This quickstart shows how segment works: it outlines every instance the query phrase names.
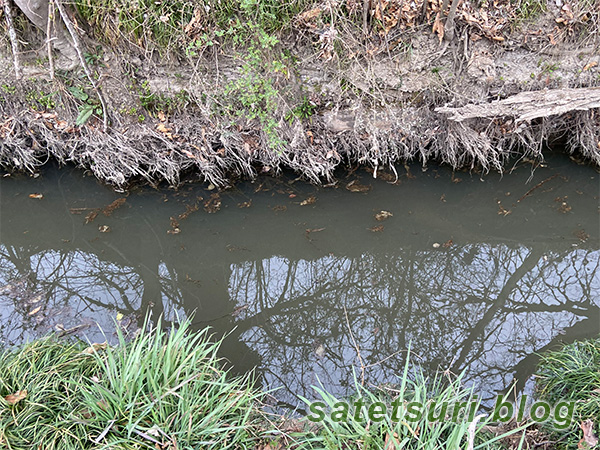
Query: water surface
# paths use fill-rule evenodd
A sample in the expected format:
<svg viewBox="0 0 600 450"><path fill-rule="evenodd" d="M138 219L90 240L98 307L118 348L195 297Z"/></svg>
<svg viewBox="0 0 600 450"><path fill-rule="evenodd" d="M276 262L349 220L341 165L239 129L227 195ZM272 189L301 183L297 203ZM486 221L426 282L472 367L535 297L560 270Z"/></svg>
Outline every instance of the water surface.
<svg viewBox="0 0 600 450"><path fill-rule="evenodd" d="M9 345L56 330L68 329L93 341L104 340L98 326L110 331L118 314L124 326L139 325L146 310L172 321L194 313L195 327L212 326L217 335L229 334L222 352L241 373L256 366L265 387L283 387L274 396L291 405L299 404L295 396L315 397L310 386L320 382L331 391L343 395L363 365L368 383L394 382L402 367L410 343L414 360L430 373L441 368L457 373L466 368L468 383L473 383L485 398L510 385L515 377L522 383L531 376L539 352L559 344L600 334L600 266L599 175L593 168L577 165L564 155L552 155L543 168L519 161L510 175L453 172L443 167L397 166L399 181L395 184L377 179L362 170L343 176L336 187L318 188L286 176L280 180L264 177L218 193L196 183L177 190L142 188L127 195L114 192L72 168L48 168L37 178L13 176L0 179L0 340ZM352 193L346 186L352 181L371 190ZM383 210L394 214L381 222L374 217ZM122 205L106 207L119 198L127 198Z"/></svg>

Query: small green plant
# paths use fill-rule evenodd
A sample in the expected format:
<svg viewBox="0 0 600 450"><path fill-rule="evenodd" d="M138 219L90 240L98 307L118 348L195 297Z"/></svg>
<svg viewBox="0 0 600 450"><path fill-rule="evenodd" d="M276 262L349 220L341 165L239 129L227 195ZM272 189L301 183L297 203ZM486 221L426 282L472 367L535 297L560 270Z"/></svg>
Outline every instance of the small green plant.
<svg viewBox="0 0 600 450"><path fill-rule="evenodd" d="M277 54L274 49L279 40L274 36L270 35L257 25L252 23L248 25L254 31L254 38L250 41L242 58L244 62L242 66L240 78L229 83L225 88L226 101L228 105L229 113L250 121L257 120L266 136L269 147L273 149L279 148L286 143L277 134L278 122L278 104L277 100L280 94L275 85L275 76L289 77L289 72L286 56L282 53Z"/></svg>
<svg viewBox="0 0 600 450"><path fill-rule="evenodd" d="M221 30L215 30L209 33L204 33L189 43L186 48L185 52L187 57L196 57L200 55L204 49L208 47L212 47L217 42L216 38L221 38L226 33Z"/></svg>
<svg viewBox="0 0 600 450"><path fill-rule="evenodd" d="M53 97L56 95L56 92L45 93L45 92L38 90L35 89L28 91L25 97L27 101L32 108L37 110L42 109L47 110L55 108L56 103Z"/></svg>
<svg viewBox="0 0 600 450"><path fill-rule="evenodd" d="M540 66L541 66L542 72L540 73L545 74L551 74L556 71L560 67L560 63L556 62L557 63L551 63L547 61L543 61Z"/></svg>
<svg viewBox="0 0 600 450"><path fill-rule="evenodd" d="M3 92L7 93L8 94L13 94L16 92L16 88L15 86L11 86L6 84L2 84L1 87Z"/></svg>
<svg viewBox="0 0 600 450"><path fill-rule="evenodd" d="M87 64L90 65L98 65L101 61L103 55L103 51L102 46L98 45L97 45L94 52L85 52L84 54L84 58Z"/></svg>
<svg viewBox="0 0 600 450"><path fill-rule="evenodd" d="M355 376L354 381L354 391L349 398L340 400L320 387L313 387L317 394L321 407L332 413L320 415L319 426L311 440L315 448L342 449L354 449L358 448L371 449L460 449L464 448L489 449L497 448L500 440L508 436L522 432L527 425L515 428L499 436L494 436L485 430L491 422L491 416L474 416L480 405L472 389L465 388L463 384L463 375L453 378L439 374L432 379L425 377L420 370L412 368L408 358L397 385L390 389L366 389ZM376 420L371 420L371 412L367 413L365 405L375 405L381 410L394 411L394 404L410 409L411 404L432 405L430 411L434 410L443 419L435 422L426 414L421 413L415 420L394 419L392 414L383 414ZM453 420L444 415L444 405L465 405L465 407ZM345 417L342 405L354 404L356 408L353 415ZM318 404L307 399L301 399L309 405ZM474 431L470 432L469 426L475 421ZM474 413L466 412L474 406ZM319 412L311 407L311 413Z"/></svg>
<svg viewBox="0 0 600 450"><path fill-rule="evenodd" d="M537 17L546 10L547 4L546 0L510 0L516 7L517 17L523 20L531 20Z"/></svg>
<svg viewBox="0 0 600 450"><path fill-rule="evenodd" d="M102 118L103 112L100 101L91 97L79 87L69 87L68 90L74 97L82 102L79 106L78 111L78 115L76 119L76 126L81 126L88 122L91 117L95 114Z"/></svg>
<svg viewBox="0 0 600 450"><path fill-rule="evenodd" d="M118 347L110 347L105 344L86 345L82 342L71 343L51 336L0 354L0 410L0 429L2 433L2 447L16 449L39 448L59 450L88 449L146 449L172 446L175 441L178 448L218 449L253 448L258 440L257 405L262 394L253 388L251 376L234 378L225 370L217 354L220 343L211 340L207 330L192 334L189 320L163 332L161 321L152 330L146 324L132 341L128 341L122 333L118 331Z"/></svg>
<svg viewBox="0 0 600 450"><path fill-rule="evenodd" d="M190 96L189 92L185 90L181 90L170 96L163 93L152 92L148 81L143 81L137 88L135 83L130 87L137 92L140 103L145 110L152 115L156 115L158 112L162 112L166 114L171 114L176 111L185 108L190 102Z"/></svg>
<svg viewBox="0 0 600 450"><path fill-rule="evenodd" d="M600 338L599 338L569 344L556 351L545 353L541 357L536 376L536 389L540 398L552 402L556 402L560 400L575 401L575 418L569 430L560 430L561 444L559 448L578 448L578 443L580 436L579 424L584 420L589 419L593 420L596 434L600 434L600 425L598 421L600 413ZM556 431L548 430L552 433Z"/></svg>
<svg viewBox="0 0 600 450"><path fill-rule="evenodd" d="M303 101L299 104L287 114L285 119L290 123L296 118L300 120L310 119L316 110L316 105L309 100L307 96L304 96Z"/></svg>

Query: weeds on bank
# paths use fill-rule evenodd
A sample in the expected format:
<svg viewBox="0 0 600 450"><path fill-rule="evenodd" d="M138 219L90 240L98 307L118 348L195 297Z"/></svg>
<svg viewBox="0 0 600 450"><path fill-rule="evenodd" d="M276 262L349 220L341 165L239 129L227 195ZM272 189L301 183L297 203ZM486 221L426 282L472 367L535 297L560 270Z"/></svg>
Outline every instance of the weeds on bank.
<svg viewBox="0 0 600 450"><path fill-rule="evenodd" d="M537 370L536 386L540 398L554 403L560 400L575 401L575 415L571 428L560 432L560 448L578 448L578 442L581 436L580 423L587 419L591 419L594 423L596 435L600 435L600 338L577 342L565 346L560 350L543 354Z"/></svg>
<svg viewBox="0 0 600 450"><path fill-rule="evenodd" d="M547 7L547 0L510 0L515 5L516 11L516 18L523 20L533 20L545 11Z"/></svg>
<svg viewBox="0 0 600 450"><path fill-rule="evenodd" d="M278 0L179 0L158 2L153 0L126 0L122 2L113 0L74 0L75 6L84 19L94 26L97 36L107 42L117 45L122 44L123 38L145 49L156 49L161 52L171 49L184 50L189 43L189 36L184 29L191 23L196 23L199 30L206 32L210 30L230 30L232 21L253 22L266 32L271 33L288 27L295 16L313 4L315 0L303 0L291 2L282 2Z"/></svg>
<svg viewBox="0 0 600 450"><path fill-rule="evenodd" d="M223 449L253 445L258 394L247 377L231 379L224 370L216 354L219 344L210 342L206 330L194 335L189 334L189 322L185 322L176 330L165 332L159 326L151 331L142 333L130 343L119 333L119 345L115 348L97 344L90 348L80 343L70 344L52 337L33 342L13 351L3 353L0 358L0 370L3 375L0 381L0 448L25 449L42 445L46 449L147 448L190 448Z"/></svg>
<svg viewBox="0 0 600 450"><path fill-rule="evenodd" d="M250 121L256 120L265 134L268 146L272 149L277 149L285 143L281 138L277 130L279 123L278 98L280 94L276 86L276 77L289 77L289 70L286 56L276 51L275 47L279 42L277 38L269 34L257 25L250 23L248 27L254 31L254 37L247 45L244 51L240 56L243 62L239 78L227 84L224 91L225 96L224 103L228 114Z"/></svg>

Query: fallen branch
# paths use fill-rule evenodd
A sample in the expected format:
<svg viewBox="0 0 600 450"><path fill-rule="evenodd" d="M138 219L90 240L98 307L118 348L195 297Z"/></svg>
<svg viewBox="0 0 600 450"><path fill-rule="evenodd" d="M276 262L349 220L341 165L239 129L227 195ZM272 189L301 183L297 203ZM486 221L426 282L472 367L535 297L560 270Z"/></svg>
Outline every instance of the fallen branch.
<svg viewBox="0 0 600 450"><path fill-rule="evenodd" d="M535 190L539 188L547 182L559 176L559 174L555 174L542 181L533 187L525 193L522 197L518 199L517 203L519 203L527 197L532 194Z"/></svg>
<svg viewBox="0 0 600 450"><path fill-rule="evenodd" d="M54 0L57 8L62 19L73 40L73 45L77 53L78 57L86 75L99 98L102 107L103 115L103 130L105 133L108 129L108 110L105 99L94 78L85 60L81 47L78 35L70 18L67 14L61 0Z"/></svg>
<svg viewBox="0 0 600 450"><path fill-rule="evenodd" d="M449 120L460 122L468 119L481 118L493 119L499 117L514 117L516 123L529 122L534 119L564 114L573 111L584 111L600 107L600 87L592 87L590 88L572 88L523 92L501 100L483 104L469 104L459 108L447 107L439 107L434 110L439 113L450 114Z"/></svg>
<svg viewBox="0 0 600 450"><path fill-rule="evenodd" d="M343 305L344 309L345 317L346 322L352 342L357 354L357 358L359 362L361 370L361 385L364 386L365 374L366 367L360 351L360 349L355 339L349 320L347 310L345 304Z"/></svg>
<svg viewBox="0 0 600 450"><path fill-rule="evenodd" d="M15 73L16 78L20 79L22 74L20 65L20 61L19 56L20 50L16 32L14 27L12 9L10 4L10 0L0 0L3 4L5 19L7 24L9 37L11 42L13 57L13 62Z"/></svg>
<svg viewBox="0 0 600 450"><path fill-rule="evenodd" d="M52 26L54 22L54 17L55 11L54 0L49 0L48 7L48 17L46 33L47 37L47 50L49 63L50 77L51 80L54 80L55 76L54 60L52 52Z"/></svg>

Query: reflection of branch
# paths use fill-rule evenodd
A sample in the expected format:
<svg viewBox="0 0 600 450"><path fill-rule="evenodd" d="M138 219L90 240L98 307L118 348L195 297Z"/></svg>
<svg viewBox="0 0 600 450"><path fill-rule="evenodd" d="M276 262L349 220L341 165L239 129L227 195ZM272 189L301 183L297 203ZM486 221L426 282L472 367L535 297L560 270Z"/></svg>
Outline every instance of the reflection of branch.
<svg viewBox="0 0 600 450"><path fill-rule="evenodd" d="M541 348L535 349L535 351L528 354L515 365L512 369L514 372L514 377L517 381L516 389L521 390L531 375L531 368L537 366L541 354L549 350L558 348L560 344L569 344L585 336L596 334L600 334L600 307L596 307L588 311L587 319L581 321L570 327L563 330L561 334L557 334L551 341Z"/></svg>
<svg viewBox="0 0 600 450"><path fill-rule="evenodd" d="M472 327L471 331L459 346L462 350L460 355L453 366L455 370L461 367L472 348L473 343L484 333L485 329L495 316L497 311L509 300L510 295L516 287L519 281L528 273L536 267L543 253L539 250L533 249L520 266L513 273L506 282L498 296L492 305L484 314L477 324Z"/></svg>
<svg viewBox="0 0 600 450"><path fill-rule="evenodd" d="M359 346L357 344L349 322L346 306L345 304L343 305L345 316L345 318L349 333L357 354L357 357L359 361L361 369L361 384L364 385L365 365L361 355Z"/></svg>

